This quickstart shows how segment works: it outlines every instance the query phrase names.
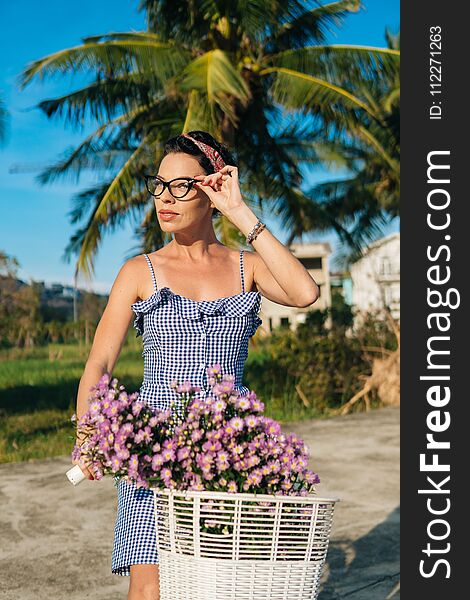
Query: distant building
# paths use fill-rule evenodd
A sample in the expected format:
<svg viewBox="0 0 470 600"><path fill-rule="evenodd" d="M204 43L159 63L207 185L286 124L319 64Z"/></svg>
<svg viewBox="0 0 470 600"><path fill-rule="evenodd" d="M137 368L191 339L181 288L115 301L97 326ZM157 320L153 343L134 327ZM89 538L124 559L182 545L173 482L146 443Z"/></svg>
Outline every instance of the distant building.
<svg viewBox="0 0 470 600"><path fill-rule="evenodd" d="M74 319L74 314L80 314L77 310L77 305L83 301L87 295L93 297L99 301L107 299L107 295L89 291L77 288L76 291L73 286L65 284L41 280L37 280L25 285L29 285L34 284L39 294L40 302L43 312L47 319L58 318L64 321Z"/></svg>
<svg viewBox="0 0 470 600"><path fill-rule="evenodd" d="M331 253L330 243L305 243L293 244L288 248L304 266L311 275L320 288L320 296L315 303L305 308L289 307L271 301L263 296L260 317L264 320L260 329L262 334L268 334L278 327L287 327L295 330L298 323L304 322L308 311L323 309L331 306L331 297L330 280L328 264L328 258Z"/></svg>
<svg viewBox="0 0 470 600"><path fill-rule="evenodd" d="M352 303L355 310L366 312L383 309L386 305L395 319L399 320L400 316L400 233L393 233L370 244L363 257L353 264L350 269L352 282Z"/></svg>

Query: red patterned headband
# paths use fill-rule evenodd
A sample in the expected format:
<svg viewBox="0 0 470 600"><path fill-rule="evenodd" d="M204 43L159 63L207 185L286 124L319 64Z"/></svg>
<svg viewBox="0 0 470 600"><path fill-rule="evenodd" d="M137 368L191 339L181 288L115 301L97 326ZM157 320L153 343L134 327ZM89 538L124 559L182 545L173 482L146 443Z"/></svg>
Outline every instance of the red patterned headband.
<svg viewBox="0 0 470 600"><path fill-rule="evenodd" d="M210 161L214 168L215 172L219 171L225 166L225 162L218 151L206 144L193 138L187 134L182 134L182 136L187 138L194 142L200 149Z"/></svg>

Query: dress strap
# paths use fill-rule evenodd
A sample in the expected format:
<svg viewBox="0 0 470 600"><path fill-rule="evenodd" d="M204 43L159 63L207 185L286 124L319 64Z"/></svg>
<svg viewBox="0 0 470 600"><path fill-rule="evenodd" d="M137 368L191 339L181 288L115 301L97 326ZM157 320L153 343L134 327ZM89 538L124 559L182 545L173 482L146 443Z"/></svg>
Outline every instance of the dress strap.
<svg viewBox="0 0 470 600"><path fill-rule="evenodd" d="M244 256L244 249L240 250L240 273L241 279L242 293L245 293L244 284L244 264L243 260Z"/></svg>
<svg viewBox="0 0 470 600"><path fill-rule="evenodd" d="M153 266L151 261L147 254L144 253L144 255L146 259L148 264L151 271L152 279L155 292L156 290L157 292L157 283L155 274Z"/></svg>

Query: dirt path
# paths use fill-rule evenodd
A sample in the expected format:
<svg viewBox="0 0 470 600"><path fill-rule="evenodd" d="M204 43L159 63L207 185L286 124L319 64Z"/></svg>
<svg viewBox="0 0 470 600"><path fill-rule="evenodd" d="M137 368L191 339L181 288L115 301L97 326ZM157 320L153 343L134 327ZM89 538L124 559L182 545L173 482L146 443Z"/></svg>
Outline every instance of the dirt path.
<svg viewBox="0 0 470 600"><path fill-rule="evenodd" d="M113 479L106 478L100 482L86 481L74 488L64 475L70 464L67 456L48 460L0 465L0 526L2 542L0 549L0 600L126 600L129 578L111 574L111 559L115 514L117 502ZM309 445L312 452L311 467L319 473L322 482L318 487L318 495L338 497L342 500L337 506L320 600L385 600L399 580L399 409L388 408L324 420L294 423L284 427L284 431L296 431ZM392 600L399 600L396 592Z"/></svg>

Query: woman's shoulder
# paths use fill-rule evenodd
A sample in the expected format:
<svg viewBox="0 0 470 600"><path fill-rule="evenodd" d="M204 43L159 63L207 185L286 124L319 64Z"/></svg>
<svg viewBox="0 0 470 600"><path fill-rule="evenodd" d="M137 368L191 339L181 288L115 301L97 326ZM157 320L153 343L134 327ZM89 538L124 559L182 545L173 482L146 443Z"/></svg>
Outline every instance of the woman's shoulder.
<svg viewBox="0 0 470 600"><path fill-rule="evenodd" d="M135 288L136 299L145 297L148 293L144 282L148 279L147 274L149 271L149 266L146 258L143 252L126 260L122 265L119 273L119 277L124 280L129 287Z"/></svg>
<svg viewBox="0 0 470 600"><path fill-rule="evenodd" d="M126 260L122 265L121 269L126 272L131 276L136 274L140 272L143 268L147 261L143 252Z"/></svg>
<svg viewBox="0 0 470 600"><path fill-rule="evenodd" d="M148 252L143 252L128 259L123 265L129 270L135 269L140 270L146 265L148 266L148 261L146 257L153 263L153 259L156 257L164 257L166 253L163 247L154 251Z"/></svg>
<svg viewBox="0 0 470 600"><path fill-rule="evenodd" d="M260 258L255 251L251 250L244 249L243 254L245 264L251 267L253 267Z"/></svg>

